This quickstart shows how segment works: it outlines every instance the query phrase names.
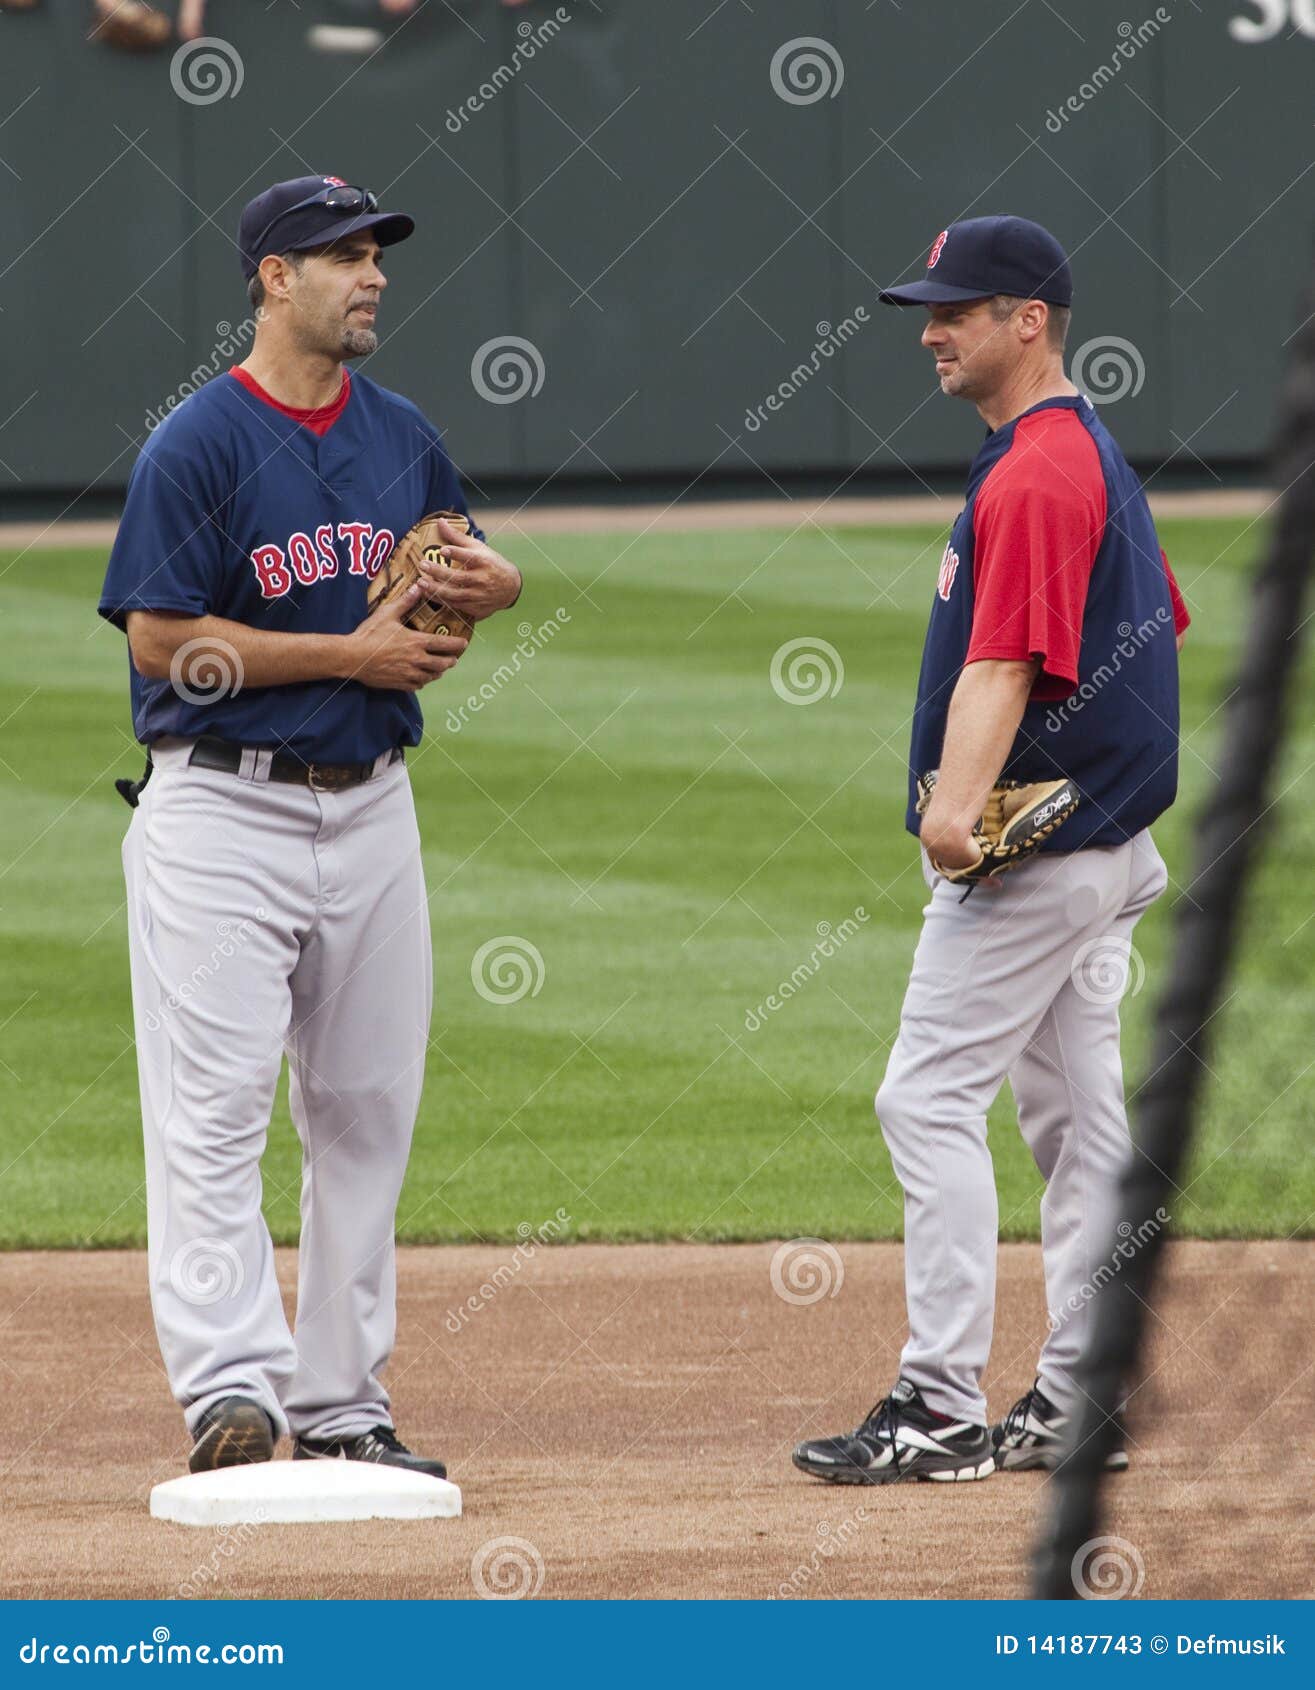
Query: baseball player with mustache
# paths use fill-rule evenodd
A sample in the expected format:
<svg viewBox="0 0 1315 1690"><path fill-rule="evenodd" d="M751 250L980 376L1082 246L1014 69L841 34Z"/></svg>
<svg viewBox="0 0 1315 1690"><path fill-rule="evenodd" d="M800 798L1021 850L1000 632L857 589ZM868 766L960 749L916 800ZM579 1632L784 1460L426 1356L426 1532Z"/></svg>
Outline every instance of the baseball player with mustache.
<svg viewBox="0 0 1315 1690"><path fill-rule="evenodd" d="M373 1461L443 1478L443 1462L413 1454L399 1441L381 1376L395 1336L394 1218L422 1087L431 1001L430 935L418 829L404 754L423 734L418 692L458 662L467 640L408 629L402 618L422 597L439 597L473 623L514 603L520 573L473 532L443 526L451 569L435 564L404 600L367 616L367 588L401 536L426 513L468 509L437 429L411 402L345 367L376 349L385 250L410 236L414 222L339 177L309 176L275 184L244 208L237 244L257 327L249 358L192 395L150 436L133 471L99 609L128 635L134 726L150 757L144 782L120 784L135 811L123 847L145 1151L151 1300L166 1370L193 1440L192 1471L270 1459L277 1438L291 1433L295 1458ZM289 1059L291 1112L304 1149L296 1333L286 1323L261 1201L260 1161L284 1054Z"/></svg>

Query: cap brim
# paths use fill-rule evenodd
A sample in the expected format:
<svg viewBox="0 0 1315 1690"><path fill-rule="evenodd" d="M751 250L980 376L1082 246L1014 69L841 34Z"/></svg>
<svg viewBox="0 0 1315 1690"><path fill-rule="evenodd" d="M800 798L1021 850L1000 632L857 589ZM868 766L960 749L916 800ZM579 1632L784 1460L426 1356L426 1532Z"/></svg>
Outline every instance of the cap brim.
<svg viewBox="0 0 1315 1690"><path fill-rule="evenodd" d="M878 297L884 303L898 306L954 302L989 297L982 289L961 288L931 281L922 281L881 291Z"/></svg>
<svg viewBox="0 0 1315 1690"><path fill-rule="evenodd" d="M414 218L400 212L388 213L379 212L352 218L293 243L284 250L309 250L331 245L351 235L366 231L371 231L382 248L404 241L415 231Z"/></svg>

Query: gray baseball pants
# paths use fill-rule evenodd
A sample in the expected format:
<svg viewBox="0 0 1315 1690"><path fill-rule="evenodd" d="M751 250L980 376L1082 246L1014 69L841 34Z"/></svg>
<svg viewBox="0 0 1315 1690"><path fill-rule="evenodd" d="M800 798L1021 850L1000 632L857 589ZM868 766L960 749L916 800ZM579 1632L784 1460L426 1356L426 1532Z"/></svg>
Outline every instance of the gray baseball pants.
<svg viewBox="0 0 1315 1690"><path fill-rule="evenodd" d="M1003 876L999 890L980 887L963 902L963 889L936 875L923 852L923 873L931 890L894 1045L875 1106L905 1199L905 1274L909 1335L899 1367L934 1409L980 1425L988 1418L980 1383L992 1342L999 1205L987 1140L986 1115L1006 1076L1011 1081L1021 1131L1047 1184L1040 1209L1049 1330L1038 1367L1042 1391L1062 1406L1072 1406L1074 1369L1086 1342L1094 1272L1110 1255L1117 1179L1129 1146L1120 1047L1119 1003L1128 982L1131 937L1136 921L1167 885L1167 871L1147 830L1121 845L1045 854Z"/></svg>
<svg viewBox="0 0 1315 1690"><path fill-rule="evenodd" d="M268 781L268 753L247 753L241 776L188 766L189 740L155 747L155 768L124 841L133 997L145 1146L150 1289L158 1337L170 1383L192 1430L209 1404L234 1393L257 1399L283 1434L346 1437L392 1421L381 1374L395 1331L394 1219L421 1090L431 1003L430 935L416 819L405 762L379 758L373 779L337 793ZM291 1113L302 1144L301 1230L295 1339L286 1320L262 1206L261 1157L285 1051L289 1059Z"/></svg>

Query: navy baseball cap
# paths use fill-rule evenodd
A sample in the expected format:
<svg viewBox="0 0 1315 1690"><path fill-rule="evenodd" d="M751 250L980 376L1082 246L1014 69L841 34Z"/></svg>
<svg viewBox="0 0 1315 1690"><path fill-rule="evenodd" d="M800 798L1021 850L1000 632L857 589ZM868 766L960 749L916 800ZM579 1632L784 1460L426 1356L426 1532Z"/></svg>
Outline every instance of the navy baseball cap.
<svg viewBox="0 0 1315 1690"><path fill-rule="evenodd" d="M902 305L943 303L1001 295L1042 300L1055 306L1070 307L1072 299L1072 280L1068 258L1058 241L1042 225L1016 216L990 216L954 222L938 235L930 251L924 280L884 290L878 296L884 303Z"/></svg>
<svg viewBox="0 0 1315 1690"><path fill-rule="evenodd" d="M238 243L244 277L250 280L265 255L316 248L362 230L371 230L381 247L404 241L414 230L414 220L407 214L379 212L375 194L337 177L309 175L275 184L250 201L243 210L239 226Z"/></svg>

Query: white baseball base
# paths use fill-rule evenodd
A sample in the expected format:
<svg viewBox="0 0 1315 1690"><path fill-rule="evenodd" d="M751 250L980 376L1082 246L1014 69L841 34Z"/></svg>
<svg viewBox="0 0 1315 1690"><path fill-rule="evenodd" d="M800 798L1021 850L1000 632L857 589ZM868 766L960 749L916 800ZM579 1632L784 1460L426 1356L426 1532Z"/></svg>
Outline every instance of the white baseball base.
<svg viewBox="0 0 1315 1690"><path fill-rule="evenodd" d="M382 1465L346 1460L279 1461L236 1466L173 1479L154 1486L149 1499L151 1516L194 1526L391 1519L456 1518L462 1514L461 1490L451 1482Z"/></svg>

